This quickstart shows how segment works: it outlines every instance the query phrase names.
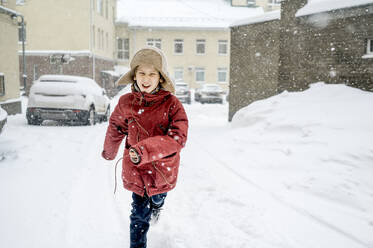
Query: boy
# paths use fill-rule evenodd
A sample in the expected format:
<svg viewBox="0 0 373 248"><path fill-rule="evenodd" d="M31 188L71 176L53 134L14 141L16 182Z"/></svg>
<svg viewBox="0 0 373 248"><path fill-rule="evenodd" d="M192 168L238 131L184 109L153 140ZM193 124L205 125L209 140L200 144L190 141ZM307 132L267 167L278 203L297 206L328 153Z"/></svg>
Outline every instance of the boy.
<svg viewBox="0 0 373 248"><path fill-rule="evenodd" d="M155 222L158 220L160 211L168 191L172 190L176 184L180 159L180 151L185 145L187 139L188 121L185 111L182 105L174 95L174 86L167 73L167 66L165 57L161 50L151 47L140 50L135 54L130 64L131 70L119 79L118 84L132 84L132 93L125 94L121 97L110 118L103 149L102 156L108 160L113 160L124 137L126 137L122 166L122 176L124 188L133 192L132 196L133 200L130 218L130 248L145 248L147 241L146 237L149 226L150 219Z"/></svg>

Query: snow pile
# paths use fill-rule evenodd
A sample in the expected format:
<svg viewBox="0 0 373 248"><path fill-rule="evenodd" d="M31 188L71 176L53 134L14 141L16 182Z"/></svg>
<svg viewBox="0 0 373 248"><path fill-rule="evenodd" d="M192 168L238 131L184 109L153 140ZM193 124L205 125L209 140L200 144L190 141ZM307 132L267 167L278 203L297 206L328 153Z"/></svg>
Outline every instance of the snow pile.
<svg viewBox="0 0 373 248"><path fill-rule="evenodd" d="M370 4L373 4L373 0L309 0L307 4L297 12L296 16L302 16L309 15L317 13L325 12L338 9L353 7Z"/></svg>
<svg viewBox="0 0 373 248"><path fill-rule="evenodd" d="M373 247L373 120L371 108L373 104L373 94L342 85L326 85L318 82L303 92L285 93L251 104L237 113L231 124L227 122L228 104L197 104L185 105L190 126L187 144L181 154L181 162L177 187L168 194L160 222L149 230L148 248L223 248L227 247L286 248L354 248ZM0 143L0 247L29 248L51 247L58 248L74 247L78 248L129 247L129 218L131 203L131 193L122 189L120 179L120 165L118 169L118 193L113 196L115 162L122 156L124 142L115 161L104 161L100 155L107 127L107 122L93 126L57 126L52 124L39 126L27 126L25 114L8 117L7 131L2 134ZM112 100L111 106L115 106L119 96L128 92L127 87Z"/></svg>
<svg viewBox="0 0 373 248"><path fill-rule="evenodd" d="M195 0L122 0L118 2L117 11L118 21L128 23L130 27L167 27L190 28L228 28L231 22L250 16L262 14L263 12L262 8L232 7L227 1L219 0L205 0L203 1Z"/></svg>
<svg viewBox="0 0 373 248"><path fill-rule="evenodd" d="M0 107L0 122L5 120L7 117L7 112L5 110L1 108L1 105Z"/></svg>
<svg viewBox="0 0 373 248"><path fill-rule="evenodd" d="M307 247L328 247L328 242L334 247L370 247L373 243L372 233L373 229L373 166L373 119L371 108L373 104L373 94L343 85L327 85L323 83L315 83L307 91L292 93L286 92L261 101L255 102L237 112L232 121L232 129L227 132L219 132L219 138L210 139L211 149L228 168L255 187L262 193L281 205L298 213L297 216L274 217L273 222L283 221L290 237ZM320 230L312 230L309 224L302 226L302 218L309 218L314 223L333 231L324 233ZM311 237L318 237L316 242L300 235L297 228ZM293 226L291 218L298 218L298 224ZM218 145L218 140L224 140L224 146ZM332 237L331 233L338 233L337 237ZM285 228L279 224L278 228Z"/></svg>

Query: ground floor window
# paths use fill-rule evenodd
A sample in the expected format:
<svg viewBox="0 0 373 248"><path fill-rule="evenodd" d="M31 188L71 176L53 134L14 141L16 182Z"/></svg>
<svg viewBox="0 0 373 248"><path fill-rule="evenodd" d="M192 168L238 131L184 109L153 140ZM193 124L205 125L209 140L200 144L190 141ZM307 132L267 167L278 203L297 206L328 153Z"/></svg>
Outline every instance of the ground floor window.
<svg viewBox="0 0 373 248"><path fill-rule="evenodd" d="M218 68L218 82L224 83L222 82L227 82L227 68Z"/></svg>
<svg viewBox="0 0 373 248"><path fill-rule="evenodd" d="M5 94L5 81L4 74L0 73L0 96L4 96Z"/></svg>
<svg viewBox="0 0 373 248"><path fill-rule="evenodd" d="M128 60L129 58L129 39L127 38L119 38L118 41L118 52L117 56L119 60Z"/></svg>
<svg viewBox="0 0 373 248"><path fill-rule="evenodd" d="M205 69L200 67L196 67L198 68L195 68L195 76L196 82L205 82Z"/></svg>
<svg viewBox="0 0 373 248"><path fill-rule="evenodd" d="M174 77L175 81L183 81L183 67L175 67L174 70Z"/></svg>
<svg viewBox="0 0 373 248"><path fill-rule="evenodd" d="M373 39L368 39L367 42L367 54L373 54Z"/></svg>

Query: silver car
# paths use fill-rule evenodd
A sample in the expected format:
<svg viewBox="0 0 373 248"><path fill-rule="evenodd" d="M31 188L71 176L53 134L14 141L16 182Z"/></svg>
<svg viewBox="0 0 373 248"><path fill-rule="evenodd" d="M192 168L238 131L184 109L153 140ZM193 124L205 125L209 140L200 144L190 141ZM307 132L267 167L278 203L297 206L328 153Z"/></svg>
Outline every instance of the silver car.
<svg viewBox="0 0 373 248"><path fill-rule="evenodd" d="M67 122L79 122L88 125L94 125L98 121L107 121L110 115L110 102L104 89L99 86L95 81L89 78L83 77L60 75L43 75L39 80L35 81L30 90L29 98L26 115L27 120L29 125L39 125L45 120L53 120Z"/></svg>
<svg viewBox="0 0 373 248"><path fill-rule="evenodd" d="M220 86L216 84L205 84L200 88L198 88L195 92L195 101L197 101L203 104L204 103L218 103L222 104L223 102L224 92Z"/></svg>
<svg viewBox="0 0 373 248"><path fill-rule="evenodd" d="M191 104L191 94L188 83L183 82L176 82L175 85L175 89L176 97L183 103Z"/></svg>

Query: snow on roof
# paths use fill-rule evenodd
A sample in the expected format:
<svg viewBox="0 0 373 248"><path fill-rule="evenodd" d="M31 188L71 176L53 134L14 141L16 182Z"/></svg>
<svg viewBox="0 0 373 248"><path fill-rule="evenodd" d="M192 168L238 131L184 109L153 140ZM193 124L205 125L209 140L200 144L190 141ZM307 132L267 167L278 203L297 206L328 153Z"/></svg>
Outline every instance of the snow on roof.
<svg viewBox="0 0 373 248"><path fill-rule="evenodd" d="M317 13L325 12L333 10L346 8L359 6L361 5L372 4L373 0L308 0L308 3L302 8L297 12L296 16L302 16L309 15Z"/></svg>
<svg viewBox="0 0 373 248"><path fill-rule="evenodd" d="M250 24L266 22L266 21L279 20L281 17L281 11L279 10L275 10L277 11L266 12L265 14L252 17L240 20L235 22L231 24L231 27L238 26L246 25Z"/></svg>
<svg viewBox="0 0 373 248"><path fill-rule="evenodd" d="M42 55L61 54L68 54L76 56L81 55L90 55L92 54L91 51L87 50L26 50L25 53L29 55ZM19 53L22 53L22 50L19 50Z"/></svg>
<svg viewBox="0 0 373 248"><path fill-rule="evenodd" d="M231 23L249 16L258 15L263 13L263 8L233 7L227 1L221 0L118 0L117 13L119 23L123 22L128 23L128 27L143 27L166 28L228 28Z"/></svg>

